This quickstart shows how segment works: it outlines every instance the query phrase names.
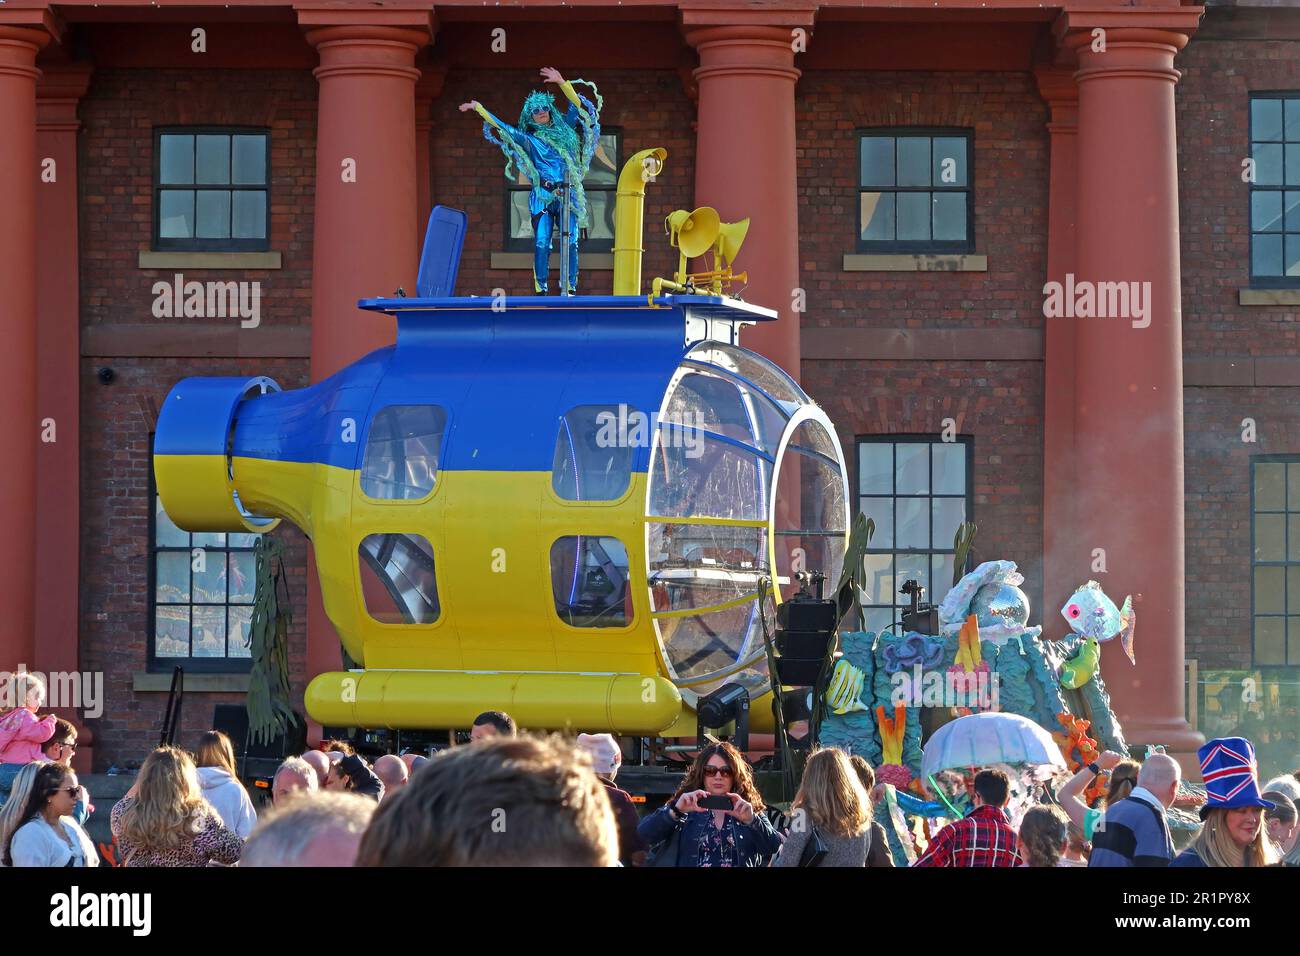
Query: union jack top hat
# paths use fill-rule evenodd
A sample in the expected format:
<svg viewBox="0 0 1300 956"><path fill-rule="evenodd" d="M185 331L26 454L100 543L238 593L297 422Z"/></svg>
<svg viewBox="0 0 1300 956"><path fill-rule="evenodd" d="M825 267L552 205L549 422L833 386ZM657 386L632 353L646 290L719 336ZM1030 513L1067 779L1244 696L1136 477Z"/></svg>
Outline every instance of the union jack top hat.
<svg viewBox="0 0 1300 956"><path fill-rule="evenodd" d="M1239 737L1212 739L1198 750L1200 769L1207 792L1207 802L1199 811L1203 820L1209 810L1251 807L1271 808L1275 805L1261 798L1258 785L1258 774L1255 751L1249 740Z"/></svg>

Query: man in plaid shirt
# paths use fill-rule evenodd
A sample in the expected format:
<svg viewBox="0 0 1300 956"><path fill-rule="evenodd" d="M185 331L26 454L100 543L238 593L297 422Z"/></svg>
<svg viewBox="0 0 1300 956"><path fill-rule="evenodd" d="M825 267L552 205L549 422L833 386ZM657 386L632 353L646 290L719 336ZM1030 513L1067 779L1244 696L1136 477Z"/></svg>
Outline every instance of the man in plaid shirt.
<svg viewBox="0 0 1300 956"><path fill-rule="evenodd" d="M965 817L946 826L932 840L927 850L913 865L917 867L1015 867L1020 865L1017 833L1010 827L1004 809L1009 797L1009 780L1002 771L985 769L979 772L974 779L975 807Z"/></svg>

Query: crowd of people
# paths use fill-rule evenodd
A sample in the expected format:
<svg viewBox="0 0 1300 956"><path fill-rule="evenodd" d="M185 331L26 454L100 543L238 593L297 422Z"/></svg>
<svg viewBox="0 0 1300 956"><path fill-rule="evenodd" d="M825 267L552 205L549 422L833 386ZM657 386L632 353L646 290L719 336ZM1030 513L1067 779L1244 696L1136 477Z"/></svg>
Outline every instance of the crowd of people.
<svg viewBox="0 0 1300 956"><path fill-rule="evenodd" d="M132 867L437 866L892 867L897 857L875 809L885 794L866 760L837 748L818 748L808 755L796 795L784 814L766 807L746 758L729 742L710 743L699 751L669 799L643 817L617 781L623 753L612 734L580 734L575 738L521 734L509 715L491 710L476 718L468 744L429 756L384 754L371 763L342 740L285 759L272 777L270 808L259 814L238 776L232 742L218 730L203 734L195 753L165 745L147 755L129 791L110 810L115 865ZM1242 737L1207 742L1199 753L1208 799L1200 811L1203 826L1179 853L1166 814L1180 793L1181 767L1172 757L1156 752L1140 764L1108 751L1014 821L1007 811L1012 783L1000 768L979 769L969 783L970 811L935 831L911 854L917 867L1195 866L1228 867L1300 864L1300 771L1259 785L1253 747ZM36 717L45 696L37 684L23 707L0 717L0 861L4 866L89 867L101 862L84 826L94 806L69 763L76 750L76 728L55 717ZM1096 807L1081 797L1103 771L1109 774L1108 792ZM910 831L893 829L894 840L912 840Z"/></svg>

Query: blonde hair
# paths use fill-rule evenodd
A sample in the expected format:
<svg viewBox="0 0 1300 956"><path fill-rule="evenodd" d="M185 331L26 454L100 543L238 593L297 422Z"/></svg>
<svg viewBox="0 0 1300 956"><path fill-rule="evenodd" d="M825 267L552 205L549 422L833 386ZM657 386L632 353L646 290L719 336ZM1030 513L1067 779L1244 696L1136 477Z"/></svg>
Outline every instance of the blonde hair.
<svg viewBox="0 0 1300 956"><path fill-rule="evenodd" d="M870 798L846 753L838 748L817 749L808 757L799 790L791 806L792 812L802 810L808 814L813 825L835 836L850 837L859 835L869 828L872 821Z"/></svg>
<svg viewBox="0 0 1300 956"><path fill-rule="evenodd" d="M1227 824L1227 815L1230 811L1224 808L1209 809L1201 828L1190 845L1207 867L1265 867L1277 862L1277 854L1273 849L1261 820L1261 825L1252 843L1243 849L1231 837Z"/></svg>
<svg viewBox="0 0 1300 956"><path fill-rule="evenodd" d="M124 809L120 818L120 840L143 849L156 851L174 849L190 843L201 827L205 817L216 813L202 795L194 762L186 751L170 746L162 746L153 751L144 761L137 779L137 793L133 803Z"/></svg>
<svg viewBox="0 0 1300 956"><path fill-rule="evenodd" d="M233 777L238 777L232 743L229 737L220 731L212 730L204 734L197 749L195 761L197 767L217 767L225 770Z"/></svg>

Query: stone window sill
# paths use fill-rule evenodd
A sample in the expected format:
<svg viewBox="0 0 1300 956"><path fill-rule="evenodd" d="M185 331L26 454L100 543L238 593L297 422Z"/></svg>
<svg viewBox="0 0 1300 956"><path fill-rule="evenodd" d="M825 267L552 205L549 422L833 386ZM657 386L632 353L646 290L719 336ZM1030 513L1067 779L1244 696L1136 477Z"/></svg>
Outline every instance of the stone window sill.
<svg viewBox="0 0 1300 956"><path fill-rule="evenodd" d="M970 254L844 254L843 259L843 272L910 272L914 271L965 272L987 272L987 256Z"/></svg>
<svg viewBox="0 0 1300 956"><path fill-rule="evenodd" d="M1240 289L1239 294L1239 304L1243 306L1291 306L1300 305L1300 289Z"/></svg>
<svg viewBox="0 0 1300 956"><path fill-rule="evenodd" d="M248 673L234 674L199 674L187 673L184 678L184 693L247 693L249 686L249 677ZM172 673L135 672L132 679L134 692L153 692L168 693L171 687Z"/></svg>
<svg viewBox="0 0 1300 956"><path fill-rule="evenodd" d="M281 252L174 252L140 251L138 265L139 269L246 270L278 270L282 268Z"/></svg>
<svg viewBox="0 0 1300 956"><path fill-rule="evenodd" d="M531 271L533 267L533 254L526 252L493 252L491 255L490 268L496 270L524 270ZM580 253L579 264L581 272L613 270L613 253ZM550 259L550 269L558 270L560 263L559 254L552 252Z"/></svg>

